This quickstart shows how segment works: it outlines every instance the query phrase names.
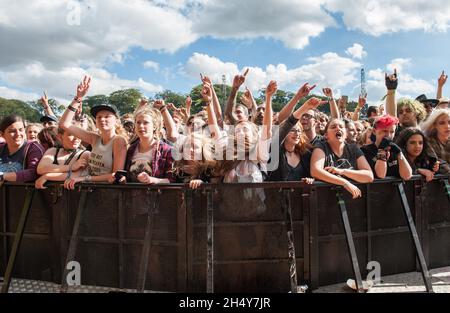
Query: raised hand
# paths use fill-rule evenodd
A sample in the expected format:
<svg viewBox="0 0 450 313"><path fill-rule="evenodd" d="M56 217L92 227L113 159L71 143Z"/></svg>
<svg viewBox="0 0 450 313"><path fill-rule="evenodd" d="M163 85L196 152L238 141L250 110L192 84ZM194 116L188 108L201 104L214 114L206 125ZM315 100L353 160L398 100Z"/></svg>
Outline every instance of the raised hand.
<svg viewBox="0 0 450 313"><path fill-rule="evenodd" d="M43 107L44 109L49 107L48 97L47 96L44 90L44 97L43 95L40 99L40 103Z"/></svg>
<svg viewBox="0 0 450 313"><path fill-rule="evenodd" d="M322 89L324 95L329 98L333 98L333 90L331 88L327 87Z"/></svg>
<svg viewBox="0 0 450 313"><path fill-rule="evenodd" d="M277 91L278 89L277 82L273 80L271 80L266 89L266 98L272 97Z"/></svg>
<svg viewBox="0 0 450 313"><path fill-rule="evenodd" d="M208 76L204 76L201 74L200 73L201 80L204 85L206 83L211 85L212 87L212 82L210 78Z"/></svg>
<svg viewBox="0 0 450 313"><path fill-rule="evenodd" d="M246 90L242 96L241 94L240 101L249 109L251 109L253 104L253 96L251 92L247 87Z"/></svg>
<svg viewBox="0 0 450 313"><path fill-rule="evenodd" d="M447 80L448 76L449 75L445 75L445 73L443 70L438 80L438 85L439 87L443 87L445 84Z"/></svg>
<svg viewBox="0 0 450 313"><path fill-rule="evenodd" d="M359 109L363 108L366 103L366 97L360 95L358 101L358 108L361 108Z"/></svg>
<svg viewBox="0 0 450 313"><path fill-rule="evenodd" d="M245 76L241 75L236 75L233 80L233 85L232 87L236 89L239 89L241 85L245 82Z"/></svg>
<svg viewBox="0 0 450 313"><path fill-rule="evenodd" d="M81 99L82 98L85 96L89 89L91 78L87 76L85 76L82 82L78 85L77 90L77 98Z"/></svg>
<svg viewBox="0 0 450 313"><path fill-rule="evenodd" d="M309 99L303 104L310 109L315 109L319 106L328 102L324 101L321 101L320 99L313 97Z"/></svg>
<svg viewBox="0 0 450 313"><path fill-rule="evenodd" d="M203 99L206 104L210 104L212 100L212 94L211 85L206 83L203 86L203 88L201 94Z"/></svg>
<svg viewBox="0 0 450 313"><path fill-rule="evenodd" d="M176 107L173 103L167 103L167 108L172 111L177 112L180 110L180 109Z"/></svg>
<svg viewBox="0 0 450 313"><path fill-rule="evenodd" d="M155 101L154 100L153 106L154 108L160 110L164 105L165 107L165 103L164 100L160 99L159 99Z"/></svg>
<svg viewBox="0 0 450 313"><path fill-rule="evenodd" d="M187 112L191 112L190 111L192 104L192 100L190 96L188 96L185 101L185 105Z"/></svg>
<svg viewBox="0 0 450 313"><path fill-rule="evenodd" d="M304 85L300 87L296 94L297 98L301 99L302 98L308 96L311 91L316 87L316 84L309 86L309 83L305 83Z"/></svg>
<svg viewBox="0 0 450 313"><path fill-rule="evenodd" d="M390 75L389 76L386 72L385 75L385 84L388 90L396 90L398 85L397 73L396 69L394 69L394 73Z"/></svg>
<svg viewBox="0 0 450 313"><path fill-rule="evenodd" d="M147 99L143 98L144 99L140 99L139 103L138 107L139 105L139 108L142 108L148 105L148 103L149 103Z"/></svg>

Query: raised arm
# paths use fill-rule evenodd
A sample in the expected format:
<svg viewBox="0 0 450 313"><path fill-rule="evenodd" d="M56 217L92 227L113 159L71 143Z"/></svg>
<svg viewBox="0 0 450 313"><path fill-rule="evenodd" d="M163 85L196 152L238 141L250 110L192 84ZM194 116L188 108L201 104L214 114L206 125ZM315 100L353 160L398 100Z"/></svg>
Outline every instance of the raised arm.
<svg viewBox="0 0 450 313"><path fill-rule="evenodd" d="M263 131L261 137L261 139L266 140L271 138L272 136L272 98L273 96L276 92L278 88L277 86L277 82L272 80L266 89L265 110L265 112L263 122Z"/></svg>
<svg viewBox="0 0 450 313"><path fill-rule="evenodd" d="M51 116L55 116L55 115L51 108L49 104L48 98L44 90L44 96L40 98L40 102L43 108L46 115Z"/></svg>
<svg viewBox="0 0 450 313"><path fill-rule="evenodd" d="M201 79L203 83L207 83L210 84L212 93L212 102L217 121L218 121L218 123L222 125L223 124L222 111L220 104L220 102L216 92L214 88L214 86L211 80L208 76L205 76L201 75Z"/></svg>
<svg viewBox="0 0 450 313"><path fill-rule="evenodd" d="M330 111L332 120L333 119L339 119L340 117L338 106L334 98L333 91L331 88L327 87L325 88L323 88L323 92L326 97L328 98L328 102L330 106Z"/></svg>
<svg viewBox="0 0 450 313"><path fill-rule="evenodd" d="M252 93L251 92L246 86L246 90L244 93L240 98L240 100L249 110L251 116L251 120L254 121L256 114L257 109L257 105Z"/></svg>
<svg viewBox="0 0 450 313"><path fill-rule="evenodd" d="M236 121L233 115L233 111L236 104L236 100L238 91L240 87L245 81L245 77L248 72L248 68L244 74L245 75L236 75L233 80L233 83L230 94L227 101L225 112L225 116L228 120L230 124L235 125Z"/></svg>
<svg viewBox="0 0 450 313"><path fill-rule="evenodd" d="M167 139L172 142L176 142L179 136L179 134L174 121L164 101L165 100L157 100L153 103L153 107L157 109L161 112L163 119L164 125L166 128Z"/></svg>
<svg viewBox="0 0 450 313"><path fill-rule="evenodd" d="M438 80L437 96L436 97L438 100L442 98L443 90L443 88L445 84L448 77L448 75L445 75L445 73L443 70Z"/></svg>
<svg viewBox="0 0 450 313"><path fill-rule="evenodd" d="M214 139L217 140L220 138L221 134L220 129L218 125L216 116L214 111L214 107L212 104L213 100L212 89L213 87L207 83L204 83L202 91L202 94L203 100L206 104L206 109L208 116L208 124L211 134L213 134Z"/></svg>
<svg viewBox="0 0 450 313"><path fill-rule="evenodd" d="M366 97L360 96L359 96L357 108L356 106L355 110L352 115L352 120L354 121L358 121L360 116L360 112L362 108L363 108L366 103Z"/></svg>
<svg viewBox="0 0 450 313"><path fill-rule="evenodd" d="M387 89L386 104L386 113L392 116L397 117L397 110L395 98L396 90L398 85L397 72L395 68L394 70L394 74L388 75L386 72L385 77L385 84Z"/></svg>
<svg viewBox="0 0 450 313"><path fill-rule="evenodd" d="M94 133L87 131L80 127L73 125L73 119L76 112L81 112L82 108L82 99L86 94L89 88L90 80L86 75L82 82L78 85L77 90L77 95L72 102L67 108L61 118L59 124L60 127L66 131L68 131L74 135L74 136L79 138L83 141L93 145L98 135Z"/></svg>
<svg viewBox="0 0 450 313"><path fill-rule="evenodd" d="M279 113L278 119L278 123L280 124L288 118L293 112L295 108L295 107L301 99L309 95L309 93L317 86L315 85L310 86L308 85L310 84L306 83L302 86L301 86L295 95L289 102L286 106L285 105Z"/></svg>

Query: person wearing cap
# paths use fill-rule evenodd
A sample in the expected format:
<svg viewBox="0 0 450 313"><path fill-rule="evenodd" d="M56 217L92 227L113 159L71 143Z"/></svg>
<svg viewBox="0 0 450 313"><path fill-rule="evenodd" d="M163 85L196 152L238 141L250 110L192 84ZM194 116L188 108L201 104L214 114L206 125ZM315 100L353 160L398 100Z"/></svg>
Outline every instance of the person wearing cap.
<svg viewBox="0 0 450 313"><path fill-rule="evenodd" d="M55 116L49 115L45 115L40 118L40 122L41 122L44 128L46 128L54 126L58 126L58 120Z"/></svg>
<svg viewBox="0 0 450 313"><path fill-rule="evenodd" d="M422 94L416 98L416 100L423 104L427 114L427 117L430 116L430 115L434 108L438 105L439 101L440 100L434 99L429 99L425 96L427 95Z"/></svg>
<svg viewBox="0 0 450 313"><path fill-rule="evenodd" d="M120 124L119 113L116 107L108 103L97 105L91 108L91 112L96 122L98 133L88 131L72 123L75 113L81 109L82 98L87 92L89 88L90 78L85 77L83 81L79 85L77 89L77 95L72 102L67 108L62 117L60 122L60 126L64 131L68 131L93 147L88 162L88 167L80 173L69 173L64 185L68 189L74 189L75 184L79 182L107 182L111 183L115 182L115 171L123 170L125 163L127 147L126 135L123 130Z"/></svg>

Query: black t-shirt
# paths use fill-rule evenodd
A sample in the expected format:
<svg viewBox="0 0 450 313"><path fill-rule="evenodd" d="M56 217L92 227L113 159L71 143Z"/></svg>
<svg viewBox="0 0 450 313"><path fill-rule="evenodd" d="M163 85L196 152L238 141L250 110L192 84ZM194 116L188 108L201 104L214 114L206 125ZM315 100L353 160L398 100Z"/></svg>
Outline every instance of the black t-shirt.
<svg viewBox="0 0 450 313"><path fill-rule="evenodd" d="M314 146L318 143L324 141L324 136L320 135L316 135L310 142L311 145Z"/></svg>
<svg viewBox="0 0 450 313"><path fill-rule="evenodd" d="M372 170L375 174L376 176L375 168L375 164L377 160L378 147L374 144L369 144L371 145L366 145L362 147L361 148ZM394 154L391 150L390 156L387 162L387 171L386 176L391 176L400 177L398 159L398 154Z"/></svg>
<svg viewBox="0 0 450 313"><path fill-rule="evenodd" d="M358 170L357 161L358 158L364 155L360 148L355 144L345 144L344 150L342 155L338 156L334 153L329 145L326 141L320 141L315 145L314 149L320 149L324 152L325 156L325 160L324 167L332 166L337 168L344 169L353 169Z"/></svg>

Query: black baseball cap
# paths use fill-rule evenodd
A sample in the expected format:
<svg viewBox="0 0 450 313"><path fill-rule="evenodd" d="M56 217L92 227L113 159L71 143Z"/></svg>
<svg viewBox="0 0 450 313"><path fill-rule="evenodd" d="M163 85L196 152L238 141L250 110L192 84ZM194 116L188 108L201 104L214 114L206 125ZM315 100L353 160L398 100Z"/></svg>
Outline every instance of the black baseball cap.
<svg viewBox="0 0 450 313"><path fill-rule="evenodd" d="M45 115L41 117L40 120L41 123L50 122L54 122L58 123L59 122L57 118L57 117L50 115Z"/></svg>
<svg viewBox="0 0 450 313"><path fill-rule="evenodd" d="M109 111L115 114L117 118L118 116L119 118L120 114L119 111L115 105L108 103L104 103L102 104L96 105L91 108L91 115L95 118L97 113L100 111L104 110Z"/></svg>

